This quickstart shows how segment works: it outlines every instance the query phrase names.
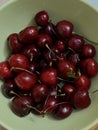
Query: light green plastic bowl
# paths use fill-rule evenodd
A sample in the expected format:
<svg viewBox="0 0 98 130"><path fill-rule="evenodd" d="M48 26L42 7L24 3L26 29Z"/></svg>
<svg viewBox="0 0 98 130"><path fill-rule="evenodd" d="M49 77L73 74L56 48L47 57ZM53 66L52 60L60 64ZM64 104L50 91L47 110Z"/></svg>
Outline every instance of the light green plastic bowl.
<svg viewBox="0 0 98 130"><path fill-rule="evenodd" d="M9 34L13 33L14 32L18 32L25 27L34 23L34 19L33 21L34 16L37 12L41 10L45 10L49 13L51 20L55 23L60 20L66 19L71 21L74 24L75 28L74 28L77 33L81 33L82 34L87 38L94 41L98 42L98 11L96 7L96 9L90 4L89 4L87 0L9 0L8 2L0 7L0 61L4 61L8 55L8 51L6 45L6 40ZM31 114L23 118L21 118L13 114L9 107L9 100L7 99L3 96L1 90L0 93L0 124L9 130L89 130L92 126L98 122L98 93L91 95L92 103L87 109L82 110L74 111L71 116L63 120L58 120L46 115L43 119L42 117ZM92 84L90 91L91 92L94 90L98 89L98 76L97 76L93 79ZM96 57L97 62L98 60L98 46L96 45L97 54ZM2 82L0 82L0 87L2 84ZM96 1L98 5L98 1L96 0Z"/></svg>

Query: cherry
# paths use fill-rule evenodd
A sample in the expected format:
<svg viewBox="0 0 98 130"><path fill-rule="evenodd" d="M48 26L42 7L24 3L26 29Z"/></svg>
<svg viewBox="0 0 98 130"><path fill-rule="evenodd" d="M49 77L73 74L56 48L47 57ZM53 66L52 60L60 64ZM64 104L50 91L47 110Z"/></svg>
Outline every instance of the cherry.
<svg viewBox="0 0 98 130"><path fill-rule="evenodd" d="M72 111L72 106L70 104L66 102L67 103L63 103L59 105L58 105L56 110L55 113L56 118L61 119L67 118L67 117L71 115Z"/></svg>
<svg viewBox="0 0 98 130"><path fill-rule="evenodd" d="M28 91L34 86L37 81L36 80L36 75L32 73L32 74L26 72L22 72L15 77L15 82L18 87L23 90Z"/></svg>
<svg viewBox="0 0 98 130"><path fill-rule="evenodd" d="M18 35L18 37L19 41L23 44L27 44L31 43L36 39L38 35L38 31L37 27L33 26L28 26L30 27L27 27L21 31Z"/></svg>
<svg viewBox="0 0 98 130"><path fill-rule="evenodd" d="M39 34L37 38L37 44L40 49L42 49L46 47L47 44L48 46L52 44L52 40L50 36L48 34L44 33L45 34Z"/></svg>
<svg viewBox="0 0 98 130"><path fill-rule="evenodd" d="M80 61L80 55L77 53L76 53L71 52L66 55L68 56L66 56L68 60L72 62L75 66L79 65Z"/></svg>
<svg viewBox="0 0 98 130"><path fill-rule="evenodd" d="M57 83L57 73L56 69L52 68L54 67L48 67L50 68L45 68L40 74L40 79L42 83L47 85L50 86L48 85L52 86L51 85L53 86L54 84L54 87Z"/></svg>
<svg viewBox="0 0 98 130"><path fill-rule="evenodd" d="M67 48L67 43L63 43L65 42L61 40L57 40L55 44L55 45L57 48L61 53L67 50L68 46Z"/></svg>
<svg viewBox="0 0 98 130"><path fill-rule="evenodd" d="M53 23L49 22L48 22L46 26L42 28L42 33L46 33L47 34L54 39L56 38L55 25Z"/></svg>
<svg viewBox="0 0 98 130"><path fill-rule="evenodd" d="M74 93L72 99L74 107L78 109L82 109L86 108L91 104L91 100L89 96L89 94L87 90L80 90L76 91L75 95Z"/></svg>
<svg viewBox="0 0 98 130"><path fill-rule="evenodd" d="M90 88L91 84L91 79L86 76L87 75L82 74L76 78L74 83L75 83L76 88L80 90L84 89L87 90Z"/></svg>
<svg viewBox="0 0 98 130"><path fill-rule="evenodd" d="M38 62L32 61L34 62L30 62L28 66L28 71L30 71L32 73L36 72L39 66L37 63Z"/></svg>
<svg viewBox="0 0 98 130"><path fill-rule="evenodd" d="M33 102L32 98L30 96L26 95L20 95L18 96L17 96L12 100L11 105L11 110L17 115L21 117L23 117L29 114L31 110L31 107L29 106L32 106Z"/></svg>
<svg viewBox="0 0 98 130"><path fill-rule="evenodd" d="M10 66L8 61L2 61L4 62L0 62L0 79L8 79L12 77L13 75L10 69Z"/></svg>
<svg viewBox="0 0 98 130"><path fill-rule="evenodd" d="M70 101L72 97L73 93L75 93L76 89L74 85L70 84L65 84L61 89L61 93L65 94L65 96L63 96L63 99L66 101Z"/></svg>
<svg viewBox="0 0 98 130"><path fill-rule="evenodd" d="M66 79L70 78L70 74L74 75L75 71L75 67L72 62L69 61L65 59L66 60L60 60L57 62L57 66L58 74L63 78L65 79L68 78Z"/></svg>
<svg viewBox="0 0 98 130"><path fill-rule="evenodd" d="M90 77L93 77L97 75L98 71L98 64L95 59L91 58L86 58L88 59L85 59L80 62L80 66L81 70L85 73Z"/></svg>
<svg viewBox="0 0 98 130"><path fill-rule="evenodd" d="M10 34L8 38L8 42L9 48L10 48L12 52L16 53L20 52L23 47L23 46L18 39L18 34L17 33L14 33Z"/></svg>
<svg viewBox="0 0 98 130"><path fill-rule="evenodd" d="M35 15L35 22L40 26L46 26L47 25L49 20L49 16L47 12L43 10L39 12Z"/></svg>
<svg viewBox="0 0 98 130"><path fill-rule="evenodd" d="M6 80L4 83L3 88L2 86L2 91L5 97L9 98L13 98L11 97L16 96L16 94L17 90L18 90L16 85L14 81L15 80Z"/></svg>
<svg viewBox="0 0 98 130"><path fill-rule="evenodd" d="M39 50L33 43L32 45L26 46L23 51L23 53L27 58L28 56L28 58L31 62L34 58L35 60L39 54Z"/></svg>
<svg viewBox="0 0 98 130"><path fill-rule="evenodd" d="M49 91L47 86L43 84L37 84L32 88L32 92L31 93L33 98L35 102L43 102L43 99L44 101L46 97L49 92L47 91Z"/></svg>
<svg viewBox="0 0 98 130"><path fill-rule="evenodd" d="M77 52L79 52L82 48L84 45L85 41L84 40L80 35L75 34L73 35L69 38L68 45L68 47Z"/></svg>
<svg viewBox="0 0 98 130"><path fill-rule="evenodd" d="M64 39L69 38L72 34L73 29L73 25L70 21L64 20L63 21L59 21L56 25L56 31L59 36Z"/></svg>
<svg viewBox="0 0 98 130"><path fill-rule="evenodd" d="M91 58L95 56L96 52L96 50L94 46L90 44L85 44L82 49L81 53L84 58Z"/></svg>
<svg viewBox="0 0 98 130"><path fill-rule="evenodd" d="M49 96L48 98L47 96L43 109L43 113L52 113L57 107L58 100L57 97L53 96Z"/></svg>
<svg viewBox="0 0 98 130"><path fill-rule="evenodd" d="M17 67L21 68L26 69L28 68L29 62L26 56L22 54L12 54L9 58L9 60L8 60L11 67ZM17 70L16 69L16 71L17 71Z"/></svg>

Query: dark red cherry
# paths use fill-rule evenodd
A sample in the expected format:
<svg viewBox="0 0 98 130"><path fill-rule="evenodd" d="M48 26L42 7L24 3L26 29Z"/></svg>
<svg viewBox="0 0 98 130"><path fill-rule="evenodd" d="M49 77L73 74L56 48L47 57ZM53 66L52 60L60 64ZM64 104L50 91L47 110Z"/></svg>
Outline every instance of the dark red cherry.
<svg viewBox="0 0 98 130"><path fill-rule="evenodd" d="M63 21L59 21L56 25L56 31L59 36L64 39L69 38L72 34L73 29L73 25L70 21L64 20Z"/></svg>
<svg viewBox="0 0 98 130"><path fill-rule="evenodd" d="M55 44L55 45L61 53L67 50L68 46L67 48L67 43L63 43L65 42L61 40L57 40Z"/></svg>
<svg viewBox="0 0 98 130"><path fill-rule="evenodd" d="M36 80L36 75L32 73L32 74L26 72L22 72L15 77L15 82L18 87L23 90L28 91L34 86L37 81Z"/></svg>
<svg viewBox="0 0 98 130"><path fill-rule="evenodd" d="M31 110L31 107L33 103L33 101L31 97L27 95L21 95L17 96L12 100L11 105L11 110L18 116L23 117L29 114Z"/></svg>
<svg viewBox="0 0 98 130"><path fill-rule="evenodd" d="M91 58L88 58L86 62L86 72L89 77L93 77L97 75L98 73L98 64L95 59Z"/></svg>
<svg viewBox="0 0 98 130"><path fill-rule="evenodd" d="M37 57L39 54L39 50L33 43L32 45L26 46L23 51L23 54L27 57L28 57L29 60L32 61L37 58Z"/></svg>
<svg viewBox="0 0 98 130"><path fill-rule="evenodd" d="M9 35L8 40L9 48L10 48L12 52L16 53L20 52L23 47L23 46L18 39L18 34L17 33L13 33Z"/></svg>
<svg viewBox="0 0 98 130"><path fill-rule="evenodd" d="M43 99L44 101L46 97L49 92L47 91L49 91L47 86L43 84L36 84L32 89L32 90L31 94L35 102L43 102Z"/></svg>
<svg viewBox="0 0 98 130"><path fill-rule="evenodd" d="M72 107L69 103L65 102L67 103L63 103L59 105L58 104L55 114L56 118L61 119L67 118L67 117L71 115L72 111Z"/></svg>
<svg viewBox="0 0 98 130"><path fill-rule="evenodd" d="M49 16L47 12L43 10L39 12L35 15L35 22L40 26L46 26L47 25L49 20Z"/></svg>
<svg viewBox="0 0 98 130"><path fill-rule="evenodd" d="M70 101L72 97L73 93L75 93L76 89L74 85L70 84L65 84L61 89L61 93L65 94L65 96L63 96L63 99L66 101Z"/></svg>
<svg viewBox="0 0 98 130"><path fill-rule="evenodd" d="M26 69L28 68L29 62L26 56L22 54L14 54L10 56L8 61L9 61L10 66L12 67L16 67Z"/></svg>
<svg viewBox="0 0 98 130"><path fill-rule="evenodd" d="M91 104L91 100L89 94L87 90L79 90L73 95L72 99L74 107L78 109L82 109L86 108Z"/></svg>
<svg viewBox="0 0 98 130"><path fill-rule="evenodd" d="M82 74L81 75L76 78L75 77L75 82L74 82L77 89L83 90L81 89L88 90L90 88L91 84L91 79L86 76L87 75Z"/></svg>
<svg viewBox="0 0 98 130"><path fill-rule="evenodd" d="M57 67L58 73L62 78L67 79L65 78L70 78L70 75L68 74L72 74L72 76L75 72L75 67L73 63L65 59L66 60L59 60L57 63Z"/></svg>
<svg viewBox="0 0 98 130"><path fill-rule="evenodd" d="M18 37L19 41L24 44L28 44L33 42L38 35L38 31L37 27L33 26L30 26L25 28L19 33Z"/></svg>
<svg viewBox="0 0 98 130"><path fill-rule="evenodd" d="M50 96L47 98L46 99L43 110L44 113L52 113L57 107L58 100L57 97L53 96Z"/></svg>
<svg viewBox="0 0 98 130"><path fill-rule="evenodd" d="M56 69L55 69L51 67L47 68L43 69L43 70L40 74L40 79L42 83L48 85L48 86L51 85L52 85L52 86L57 84L57 73Z"/></svg>
<svg viewBox="0 0 98 130"><path fill-rule="evenodd" d="M10 66L8 61L2 61L4 62L0 62L0 79L7 79L11 78L13 74L12 73L10 69Z"/></svg>
<svg viewBox="0 0 98 130"><path fill-rule="evenodd" d="M80 55L77 53L69 52L71 53L68 53L66 57L67 57L68 60L72 62L75 66L78 65L79 65L80 61Z"/></svg>
<svg viewBox="0 0 98 130"><path fill-rule="evenodd" d="M33 73L34 71L35 73L38 68L39 66L37 63L37 62L33 61L34 62L30 62L28 66L28 70Z"/></svg>
<svg viewBox="0 0 98 130"><path fill-rule="evenodd" d="M16 85L14 81L15 80L6 80L4 83L3 87L2 88L3 95L8 98L13 98L11 97L16 96L16 94L17 90L18 90Z"/></svg>
<svg viewBox="0 0 98 130"><path fill-rule="evenodd" d="M37 38L37 43L38 47L42 49L46 47L46 45L51 45L52 41L51 37L47 34L43 33L45 34L39 34L39 36Z"/></svg>
<svg viewBox="0 0 98 130"><path fill-rule="evenodd" d="M82 49L81 54L84 58L91 58L95 56L96 52L96 50L94 46L90 44L85 44Z"/></svg>
<svg viewBox="0 0 98 130"><path fill-rule="evenodd" d="M69 48L70 48L75 51L78 52L81 50L84 45L84 39L79 35L76 34L72 35L69 39L68 44Z"/></svg>

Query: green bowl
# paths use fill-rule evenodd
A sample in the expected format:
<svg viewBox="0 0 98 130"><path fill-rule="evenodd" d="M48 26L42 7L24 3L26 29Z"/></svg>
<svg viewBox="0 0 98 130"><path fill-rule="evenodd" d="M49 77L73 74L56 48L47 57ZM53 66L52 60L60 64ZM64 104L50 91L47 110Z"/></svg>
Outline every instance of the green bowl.
<svg viewBox="0 0 98 130"><path fill-rule="evenodd" d="M25 27L34 23L34 19L33 21L34 16L37 12L41 10L45 10L49 13L51 20L55 23L60 20L66 19L71 21L74 24L75 28L74 28L76 32L81 34L83 35L90 40L98 42L98 9L93 6L91 5L93 4L89 4L88 0L36 0L10 0L5 4L3 4L0 8L0 61L4 61L6 58L8 54L8 50L6 46L6 40L9 34L13 33L14 32L18 32ZM1 90L0 93L0 124L9 130L32 130L30 129L37 130L87 130L92 127L92 126L98 122L98 93L91 95L92 102L90 106L90 107L87 108L82 110L74 111L71 116L63 120L57 120L51 117L46 115L44 118L42 117L31 114L23 118L21 118L12 113L12 112L9 107L9 100L3 96ZM97 75L94 79L93 77L92 86L90 92L97 89L98 85L98 77ZM95 58L98 62L98 46L96 45L97 54ZM98 6L98 1L96 0L95 0L97 4ZM0 85L1 87L2 83L0 80Z"/></svg>

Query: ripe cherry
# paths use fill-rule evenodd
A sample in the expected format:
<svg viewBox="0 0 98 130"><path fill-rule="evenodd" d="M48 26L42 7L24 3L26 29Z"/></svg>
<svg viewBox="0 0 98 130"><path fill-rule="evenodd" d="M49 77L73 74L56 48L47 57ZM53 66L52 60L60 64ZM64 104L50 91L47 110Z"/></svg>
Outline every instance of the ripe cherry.
<svg viewBox="0 0 98 130"><path fill-rule="evenodd" d="M26 72L22 72L15 77L15 82L17 86L21 89L25 91L29 91L35 84L37 82L36 79L36 75L32 73L32 74Z"/></svg>
<svg viewBox="0 0 98 130"><path fill-rule="evenodd" d="M43 108L43 113L52 113L57 107L58 100L57 97L53 96L49 96L48 99L47 97Z"/></svg>
<svg viewBox="0 0 98 130"><path fill-rule="evenodd" d="M55 86L57 83L57 74L56 69L55 69L51 67L47 68L45 68L40 74L40 79L42 83L49 86L49 85L52 86L50 85L54 86L53 85Z"/></svg>
<svg viewBox="0 0 98 130"><path fill-rule="evenodd" d="M67 77L67 79L71 77L70 76L69 74L72 74L72 76L75 72L75 67L73 63L65 59L66 60L59 60L57 63L57 67L58 73L62 78L66 79Z"/></svg>
<svg viewBox="0 0 98 130"><path fill-rule="evenodd" d="M11 105L11 110L17 115L21 117L23 117L29 114L31 110L31 107L33 103L33 101L31 97L27 95L20 95L18 96L17 96L12 100Z"/></svg>
<svg viewBox="0 0 98 130"><path fill-rule="evenodd" d="M8 79L12 77L13 75L10 69L10 66L8 61L2 61L4 62L0 62L0 79Z"/></svg>
<svg viewBox="0 0 98 130"><path fill-rule="evenodd" d="M32 45L26 46L23 50L23 54L27 57L28 57L29 60L32 61L37 58L37 57L39 54L39 50L33 43Z"/></svg>
<svg viewBox="0 0 98 130"><path fill-rule="evenodd" d="M46 26L47 25L49 20L49 16L47 12L43 10L39 12L35 15L35 22L40 26Z"/></svg>
<svg viewBox="0 0 98 130"><path fill-rule="evenodd" d="M55 114L56 118L61 119L67 118L67 117L71 115L72 111L72 107L69 103L65 102L67 103L63 103L59 105L58 104Z"/></svg>
<svg viewBox="0 0 98 130"><path fill-rule="evenodd" d="M31 43L37 38L38 34L38 29L34 26L31 26L27 27L20 32L18 36L19 41L23 44L27 44Z"/></svg>
<svg viewBox="0 0 98 130"><path fill-rule="evenodd" d="M8 39L8 43L9 47L13 53L19 53L23 47L23 46L18 39L18 34L17 33L13 33L9 35Z"/></svg>
<svg viewBox="0 0 98 130"><path fill-rule="evenodd" d="M91 58L95 56L96 52L96 50L94 46L90 44L85 44L82 49L81 54L84 58Z"/></svg>
<svg viewBox="0 0 98 130"><path fill-rule="evenodd" d="M88 107L91 103L91 98L90 100L89 94L87 90L80 90L76 91L75 95L74 93L72 98L73 106L78 109L83 109Z"/></svg>
<svg viewBox="0 0 98 130"><path fill-rule="evenodd" d="M86 76L87 75L82 74L81 75L76 78L75 77L75 82L74 82L77 89L82 90L82 89L87 90L90 88L91 84L91 79Z"/></svg>
<svg viewBox="0 0 98 130"><path fill-rule="evenodd" d="M32 90L31 94L35 102L43 102L48 94L49 92L49 90L47 86L43 84L36 84L32 89Z"/></svg>
<svg viewBox="0 0 98 130"><path fill-rule="evenodd" d="M3 85L2 90L4 96L8 98L12 98L12 97L16 96L17 91L18 89L14 81L15 80L6 80Z"/></svg>
<svg viewBox="0 0 98 130"><path fill-rule="evenodd" d="M63 21L59 21L56 25L56 31L59 36L64 39L69 38L72 34L73 29L73 25L70 21L64 20Z"/></svg>
<svg viewBox="0 0 98 130"><path fill-rule="evenodd" d="M84 39L79 35L76 34L72 35L69 39L68 43L68 47L77 52L79 52L82 48L84 45Z"/></svg>
<svg viewBox="0 0 98 130"><path fill-rule="evenodd" d="M42 49L46 47L47 44L48 46L52 44L52 40L50 36L49 35L44 33L45 34L39 34L39 36L37 38L37 44L40 49Z"/></svg>
<svg viewBox="0 0 98 130"><path fill-rule="evenodd" d="M26 56L22 54L12 54L9 58L9 63L11 67L16 67L26 69L28 68L29 62ZM17 70L16 69L16 71L17 71Z"/></svg>

